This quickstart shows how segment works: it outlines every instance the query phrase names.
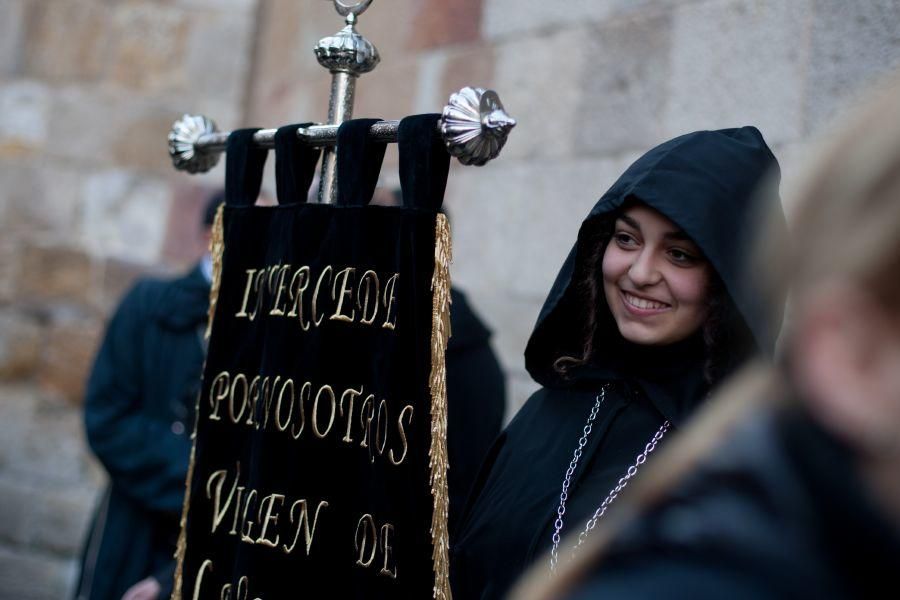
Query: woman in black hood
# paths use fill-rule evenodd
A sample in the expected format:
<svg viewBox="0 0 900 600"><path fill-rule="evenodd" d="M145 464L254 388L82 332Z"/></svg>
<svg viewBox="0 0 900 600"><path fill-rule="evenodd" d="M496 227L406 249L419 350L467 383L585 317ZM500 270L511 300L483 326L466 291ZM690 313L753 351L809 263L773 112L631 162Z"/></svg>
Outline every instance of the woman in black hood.
<svg viewBox="0 0 900 600"><path fill-rule="evenodd" d="M772 352L778 320L763 312L763 302L742 285L742 272L757 214L764 214L754 193L763 175L777 172L777 162L757 128L745 128L689 133L657 146L632 164L589 213L544 305L525 352L527 370L544 387L533 395L497 440L483 465L453 539L451 577L456 599L500 598L533 560L550 550L549 572L578 549L561 536L579 532L578 546L662 439L681 427L690 413L706 398L713 386L751 355Z"/></svg>

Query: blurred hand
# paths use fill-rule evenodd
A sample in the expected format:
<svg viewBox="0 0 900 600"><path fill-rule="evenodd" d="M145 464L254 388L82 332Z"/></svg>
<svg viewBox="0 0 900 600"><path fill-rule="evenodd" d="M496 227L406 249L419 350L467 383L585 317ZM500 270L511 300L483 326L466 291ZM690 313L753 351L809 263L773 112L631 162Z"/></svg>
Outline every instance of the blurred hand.
<svg viewBox="0 0 900 600"><path fill-rule="evenodd" d="M123 596L121 600L157 600L161 589L160 583L152 576L140 581L128 589Z"/></svg>

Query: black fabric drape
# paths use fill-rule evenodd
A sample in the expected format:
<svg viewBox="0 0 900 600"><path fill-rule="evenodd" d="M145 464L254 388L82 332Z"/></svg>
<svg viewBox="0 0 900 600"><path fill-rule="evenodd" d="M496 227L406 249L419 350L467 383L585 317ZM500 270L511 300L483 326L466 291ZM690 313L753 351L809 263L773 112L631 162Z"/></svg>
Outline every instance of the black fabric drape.
<svg viewBox="0 0 900 600"><path fill-rule="evenodd" d="M314 177L316 165L322 152L302 142L297 135L298 128L312 126L312 122L282 126L276 131L275 138L276 170L276 181L277 199L279 204L300 203L305 202Z"/></svg>
<svg viewBox="0 0 900 600"><path fill-rule="evenodd" d="M433 503L430 484L431 398L428 384L431 371L432 283L435 261L435 229L446 172L420 193L419 208L368 206L384 154L384 144L373 144L364 134L374 120L344 123L339 132L339 205L333 206L304 203L318 153L300 143L288 127L276 134L276 165L279 206L250 206L259 188L264 161L250 145L251 133L237 132L229 139L226 177L228 189L224 218L225 244L221 283L200 400L181 586L183 597L190 597L198 584L201 598L218 598L224 585L248 597L427 598L434 584L431 533ZM410 139L401 154L404 184L430 178L418 160L441 164L442 158L416 149L426 142Z"/></svg>

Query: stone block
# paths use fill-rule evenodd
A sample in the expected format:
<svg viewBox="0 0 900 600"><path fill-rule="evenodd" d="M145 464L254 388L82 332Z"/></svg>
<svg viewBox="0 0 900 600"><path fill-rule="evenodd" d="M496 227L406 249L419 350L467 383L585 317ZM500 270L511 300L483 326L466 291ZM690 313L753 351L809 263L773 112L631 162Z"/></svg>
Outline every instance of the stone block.
<svg viewBox="0 0 900 600"><path fill-rule="evenodd" d="M379 65L373 75L368 78L363 77L357 85L356 107L353 116L361 118L366 117L390 119L398 119L413 113L419 72L417 62L411 59L401 60ZM432 111L440 110L436 106ZM323 89L320 93L326 93Z"/></svg>
<svg viewBox="0 0 900 600"><path fill-rule="evenodd" d="M511 161L502 156L499 160L481 169L455 168L449 180L446 205L451 215L454 238L454 256L453 275L471 289L499 289L523 297L545 297L560 267L575 241L580 224L598 199L632 160L632 156L609 159L557 159L541 161Z"/></svg>
<svg viewBox="0 0 900 600"><path fill-rule="evenodd" d="M88 520L95 502L96 489L57 486L35 485L27 481L0 477L0 508L4 517L0 522L0 540L16 546L26 546L46 552L73 557L77 556L88 525Z"/></svg>
<svg viewBox="0 0 900 600"><path fill-rule="evenodd" d="M626 16L642 13L648 14L664 12L673 6L686 3L686 0L570 0L566 2L545 2L541 0L485 0L482 32L485 37L491 39L532 35L538 32L568 27L590 22L599 23L621 16Z"/></svg>
<svg viewBox="0 0 900 600"><path fill-rule="evenodd" d="M4 239L0 240L0 271L0 305L10 304L15 297L16 281L19 265L19 256L20 244L15 240L11 240L9 236L3 235Z"/></svg>
<svg viewBox="0 0 900 600"><path fill-rule="evenodd" d="M821 0L814 3L805 104L807 132L815 132L836 115L851 107L862 96L872 84L895 70L900 64L900 4L895 0L872 0L865 2L844 2L840 0Z"/></svg>
<svg viewBox="0 0 900 600"><path fill-rule="evenodd" d="M32 209L32 205L39 202L44 195L40 178L35 167L28 161L17 160L13 161L0 162L0 179L5 183L0 189L0 207L3 217L0 221L0 231L11 238L30 234L35 227L31 217L40 212Z"/></svg>
<svg viewBox="0 0 900 600"><path fill-rule="evenodd" d="M573 154L575 134L578 128L577 109L581 102L582 92L581 79L589 63L589 57L579 50L588 43L589 31L583 27L507 41L497 46L493 86L498 91L507 110L519 122L504 150L503 158L523 158L568 156Z"/></svg>
<svg viewBox="0 0 900 600"><path fill-rule="evenodd" d="M416 50L430 49L442 46L472 42L480 40L481 19L484 0L457 0L451 3L444 0L418 0L412 16L412 25L409 46Z"/></svg>
<svg viewBox="0 0 900 600"><path fill-rule="evenodd" d="M239 12L248 13L254 9L261 0L174 0L175 4L188 8L204 9L218 11ZM272 0L263 0L267 2Z"/></svg>
<svg viewBox="0 0 900 600"><path fill-rule="evenodd" d="M121 124L111 132L110 148L116 165L136 169L146 170L168 175L174 170L165 145L166 137L178 115L167 107L150 105L131 114L124 113Z"/></svg>
<svg viewBox="0 0 900 600"><path fill-rule="evenodd" d="M52 239L59 243L69 243L73 241L71 225L75 219L78 201L77 192L81 177L79 170L62 164L54 164L44 160L41 164L23 161L0 162L0 179L5 183L0 192L0 205L6 205L5 213L0 228L7 235L19 240Z"/></svg>
<svg viewBox="0 0 900 600"><path fill-rule="evenodd" d="M483 10L483 34L485 38L492 39L511 37L517 34L524 37L535 33L574 25L588 21L597 21L608 17L613 11L614 0L571 0L567 2L546 2L542 0L485 0Z"/></svg>
<svg viewBox="0 0 900 600"><path fill-rule="evenodd" d="M53 598L63 598L71 596L72 561L46 554L25 549L0 547L0 587L5 597L20 600L47 600Z"/></svg>
<svg viewBox="0 0 900 600"><path fill-rule="evenodd" d="M52 155L56 158L70 159L81 165L90 165L115 163L116 159L113 149L113 142L126 119L122 115L123 111L133 116L148 100L117 92L108 88L68 86L54 89L47 128L53 132L53 142ZM165 141L159 143L161 152Z"/></svg>
<svg viewBox="0 0 900 600"><path fill-rule="evenodd" d="M31 544L45 551L60 555L72 557L78 556L88 528L97 493L95 489L76 489L59 486L42 491L38 504L37 514L33 524Z"/></svg>
<svg viewBox="0 0 900 600"><path fill-rule="evenodd" d="M150 93L183 92L188 84L183 62L189 30L188 18L184 11L151 3L120 3L112 6L109 28L109 63L106 69L108 79L118 85Z"/></svg>
<svg viewBox="0 0 900 600"><path fill-rule="evenodd" d="M383 67L397 62L415 58L415 53L410 46L410 40L415 34L416 23L414 17L420 5L429 0L392 0L389 4L385 2L379 8L377 0L368 11L361 16L356 29L378 48L382 61L373 73L366 76L377 78L379 70ZM308 26L315 27L313 34L317 40L325 34L336 32L343 24L340 18L334 10L332 2L322 2L322 13L315 12L320 20L308 21ZM455 1L447 4L455 5L460 3Z"/></svg>
<svg viewBox="0 0 900 600"><path fill-rule="evenodd" d="M49 394L33 386L15 386L2 385L0 390L5 402L9 400L9 406L3 406L0 413L10 420L3 422L4 433L11 441L4 439L0 445L0 466L3 478L9 481L17 481L48 489L93 490L101 482L85 439L81 407L73 405L55 393Z"/></svg>
<svg viewBox="0 0 900 600"><path fill-rule="evenodd" d="M189 88L186 98L193 99L212 96L223 102L236 107L241 107L245 87L250 77L250 61L253 54L253 44L254 20L244 12L206 13L192 21L186 44L185 54L182 58Z"/></svg>
<svg viewBox="0 0 900 600"><path fill-rule="evenodd" d="M806 54L803 42L810 13L810 0L787 2L771 0L731 0L698 2L683 5L674 12L670 76L667 105L664 114L664 137L672 137L695 130L752 125L758 126L770 144L778 144L795 140L802 136L804 85Z"/></svg>
<svg viewBox="0 0 900 600"><path fill-rule="evenodd" d="M0 382L0 472L6 477L23 458L22 450L32 421L37 401L37 395L32 386L23 384L9 384Z"/></svg>
<svg viewBox="0 0 900 600"><path fill-rule="evenodd" d="M0 0L0 77L6 77L16 74L21 67L25 25L25 0Z"/></svg>
<svg viewBox="0 0 900 600"><path fill-rule="evenodd" d="M166 147L166 137L174 121L185 111L206 113L221 118L215 110L224 105L216 98L194 105L189 97L155 95L105 86L68 86L56 90L52 97L48 129L53 132L52 156L83 166L113 165L160 172L171 176L172 170Z"/></svg>
<svg viewBox="0 0 900 600"><path fill-rule="evenodd" d="M52 105L50 92L46 86L40 82L28 80L19 80L5 83L0 87L0 158L7 158L29 153L42 148L46 145L50 129L49 124Z"/></svg>
<svg viewBox="0 0 900 600"><path fill-rule="evenodd" d="M97 320L80 320L72 323L52 324L47 333L46 344L41 359L38 380L44 389L59 395L73 405L80 405L82 400L87 377L99 344L101 332L101 323Z"/></svg>
<svg viewBox="0 0 900 600"><path fill-rule="evenodd" d="M0 521L0 541L10 544L17 545L27 544L31 537L31 528L33 521L31 510L38 498L38 493L22 485L21 483L0 479L0 514L4 515Z"/></svg>
<svg viewBox="0 0 900 600"><path fill-rule="evenodd" d="M252 74L253 84L249 89L249 123L288 123L293 118L305 119L305 115L290 114L294 106L288 97L296 76L304 70L315 73L311 68L315 62L312 50L316 40L310 38L302 39L301 31L303 22L311 18L303 4L293 0L271 0L260 7L257 25L258 39ZM320 2L315 12L324 12L325 4ZM323 84L328 85L324 69L321 68ZM305 86L310 84L307 77L300 76Z"/></svg>
<svg viewBox="0 0 900 600"><path fill-rule="evenodd" d="M28 316L12 310L0 310L0 380L5 381L23 380L32 376L38 364L42 346L42 329L36 321Z"/></svg>
<svg viewBox="0 0 900 600"><path fill-rule="evenodd" d="M25 73L29 76L55 82L94 81L101 76L107 56L106 51L107 35L111 30L108 18L111 12L105 3L88 0L76 2L62 2L51 0L38 0L29 2L24 56Z"/></svg>
<svg viewBox="0 0 900 600"><path fill-rule="evenodd" d="M91 258L81 250L61 246L38 244L28 244L23 248L17 276L16 294L19 301L27 304L70 303L88 305L91 300L91 289L93 282L93 268Z"/></svg>
<svg viewBox="0 0 900 600"><path fill-rule="evenodd" d="M82 244L95 256L104 257L113 256L138 263L148 264L158 260L164 239L166 222L171 201L171 192L168 185L159 179L137 175L127 170L113 169L96 172L87 177L82 190L83 202L83 212L80 227Z"/></svg>
<svg viewBox="0 0 900 600"><path fill-rule="evenodd" d="M504 91L495 88L495 72L496 54L493 46L485 44L473 44L452 50L447 54L440 79L440 96L432 101L437 104L432 110L436 111L441 110L451 94L466 86L491 88L496 89L501 96L501 100L505 102L505 96Z"/></svg>
<svg viewBox="0 0 900 600"><path fill-rule="evenodd" d="M662 119L667 96L671 31L671 19L668 13L644 18L622 19L600 24L591 33L586 41L585 52L590 58L578 83L583 89L577 113L576 146L579 153L596 154L616 154L626 150L644 151L662 141Z"/></svg>

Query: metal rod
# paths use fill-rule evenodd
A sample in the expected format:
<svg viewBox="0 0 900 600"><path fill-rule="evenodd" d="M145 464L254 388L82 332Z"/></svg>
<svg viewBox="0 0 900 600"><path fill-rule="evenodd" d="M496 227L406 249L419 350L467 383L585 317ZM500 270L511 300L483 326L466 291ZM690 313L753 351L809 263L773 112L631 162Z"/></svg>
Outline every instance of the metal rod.
<svg viewBox="0 0 900 600"><path fill-rule="evenodd" d="M328 124L339 124L352 118L357 75L346 72L332 72L332 82L328 118ZM318 199L319 203L335 203L337 199L337 148L330 146L325 148L321 166Z"/></svg>
<svg viewBox="0 0 900 600"><path fill-rule="evenodd" d="M339 125L316 125L297 129L298 136L301 140L313 146L327 147L334 146L337 141ZM369 128L369 135L374 141L388 143L396 143L399 124L399 120L389 120L376 123ZM203 135L194 143L196 150L204 152L221 152L225 150L230 132L218 132ZM261 129L253 135L253 144L264 148L274 148L274 138L276 129ZM435 128L440 131L440 122Z"/></svg>
<svg viewBox="0 0 900 600"><path fill-rule="evenodd" d="M373 1L365 0L349 6L334 0L334 4L338 13L345 17L346 26L340 31L319 41L314 48L318 62L332 74L332 80L327 124L336 126L352 118L357 77L374 69L380 61L378 52L374 45L356 31L355 26L358 15L362 14ZM318 198L319 203L335 203L337 195L337 157L338 147L326 146L322 162Z"/></svg>
<svg viewBox="0 0 900 600"><path fill-rule="evenodd" d="M449 153L465 165L484 165L498 155L516 121L506 113L495 91L466 87L451 96L436 127L445 143ZM193 173L206 172L216 165L222 152L226 151L229 132L219 132L214 122L206 116L185 114L175 122L168 136L170 156L176 169ZM298 137L308 144L329 149L337 143L338 123L297 128ZM374 141L392 143L397 141L399 120L377 122L370 127L369 134ZM253 140L258 147L273 148L276 129L264 129L255 133Z"/></svg>

